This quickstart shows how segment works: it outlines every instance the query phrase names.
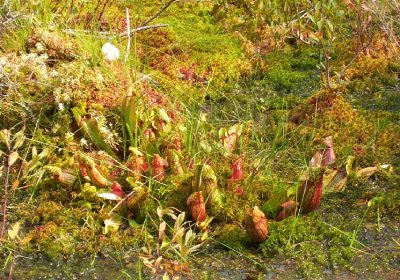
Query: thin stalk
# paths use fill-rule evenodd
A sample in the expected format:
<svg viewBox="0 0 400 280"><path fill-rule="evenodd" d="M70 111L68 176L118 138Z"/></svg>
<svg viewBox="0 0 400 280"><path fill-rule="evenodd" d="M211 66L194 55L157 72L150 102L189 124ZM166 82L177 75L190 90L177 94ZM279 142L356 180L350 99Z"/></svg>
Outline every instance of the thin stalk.
<svg viewBox="0 0 400 280"><path fill-rule="evenodd" d="M330 76L330 54L329 47L327 47L324 52L325 52L325 67L326 81L326 85L328 89L331 89Z"/></svg>
<svg viewBox="0 0 400 280"><path fill-rule="evenodd" d="M106 0L103 5L99 15L98 17L98 21L100 21L102 19L105 9L105 8L107 5L109 1L107 0Z"/></svg>
<svg viewBox="0 0 400 280"><path fill-rule="evenodd" d="M170 1L166 3L162 9L150 18L143 23L142 26L145 26L156 18L164 11L174 2L177 0L170 0Z"/></svg>
<svg viewBox="0 0 400 280"><path fill-rule="evenodd" d="M1 230L0 233L0 242L2 241L6 227L7 217L8 195L9 174L9 158L8 156L3 159L4 173L5 178L4 181L4 200L3 204L2 213L3 217Z"/></svg>
<svg viewBox="0 0 400 280"><path fill-rule="evenodd" d="M14 254L13 259L11 263L9 271L7 280L12 280L12 276L16 261L17 257L17 255L16 257Z"/></svg>
<svg viewBox="0 0 400 280"><path fill-rule="evenodd" d="M129 10L130 9L126 8L126 20L127 24L128 40L126 50L125 58L125 62L127 62L129 55L131 43L131 39L130 32L131 34L130 27L130 23Z"/></svg>
<svg viewBox="0 0 400 280"><path fill-rule="evenodd" d="M369 40L365 45L361 43L357 51L352 58L348 64L344 66L344 67L340 73L339 76L340 80L341 78L345 73L348 68L354 63L361 53L369 47L372 42L373 37L371 36L370 35Z"/></svg>
<svg viewBox="0 0 400 280"><path fill-rule="evenodd" d="M62 32L72 36L96 36L102 38L106 38L110 40L114 39L118 36L122 37L126 37L128 36L128 32L126 31L121 33L117 33L104 31L97 32L95 33L89 30L80 30L68 29L64 29ZM169 26L166 24L155 24L157 25L152 25L140 27L133 29L130 30L130 36L132 36L137 32L146 30L150 29L154 29Z"/></svg>

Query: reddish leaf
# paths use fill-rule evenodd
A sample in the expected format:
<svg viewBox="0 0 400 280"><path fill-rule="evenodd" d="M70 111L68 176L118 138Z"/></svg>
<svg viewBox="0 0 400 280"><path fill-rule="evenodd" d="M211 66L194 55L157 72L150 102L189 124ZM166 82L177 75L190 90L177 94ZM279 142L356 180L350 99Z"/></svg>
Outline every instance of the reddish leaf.
<svg viewBox="0 0 400 280"><path fill-rule="evenodd" d="M240 185L236 190L237 191L235 191L238 196L242 196L244 192L243 193L243 189Z"/></svg>
<svg viewBox="0 0 400 280"><path fill-rule="evenodd" d="M182 79L184 80L188 80L193 82L197 80L197 75L192 69L183 67L179 69L179 71L182 75Z"/></svg>
<svg viewBox="0 0 400 280"><path fill-rule="evenodd" d="M336 156L333 149L333 140L332 136L331 136L324 138L324 142L325 148L321 164L322 167L326 167L336 161Z"/></svg>
<svg viewBox="0 0 400 280"><path fill-rule="evenodd" d="M242 157L239 157L232 165L232 170L231 181L237 181L243 179L243 174L242 161Z"/></svg>
<svg viewBox="0 0 400 280"><path fill-rule="evenodd" d="M282 208L279 213L275 216L275 220L277 221L281 221L286 218L290 216L294 216L296 212L297 208L299 204L298 202L291 200L285 202L282 205L281 203L281 208Z"/></svg>
<svg viewBox="0 0 400 280"><path fill-rule="evenodd" d="M84 178L88 178L88 174L87 169L84 163L83 162L79 162L79 168L81 173Z"/></svg>
<svg viewBox="0 0 400 280"><path fill-rule="evenodd" d="M304 214L310 212L318 207L320 204L322 196L323 175L322 171L321 174L317 176L315 180L309 180L305 181L298 191L297 197L300 208L300 212Z"/></svg>
<svg viewBox="0 0 400 280"><path fill-rule="evenodd" d="M115 195L121 198L123 198L127 195L123 192L122 187L117 181L114 181L112 186L112 190Z"/></svg>
<svg viewBox="0 0 400 280"><path fill-rule="evenodd" d="M244 157L240 156L232 165L231 167L232 169L232 174L228 183L228 189L230 190L234 190L234 183L239 181L243 179L243 175L242 158ZM243 194L243 190L240 185L235 189L236 194L241 195ZM240 184L235 184L238 185Z"/></svg>
<svg viewBox="0 0 400 280"><path fill-rule="evenodd" d="M144 138L149 142L151 142L155 140L156 138L155 133L151 130L153 129L146 129L143 133Z"/></svg>
<svg viewBox="0 0 400 280"><path fill-rule="evenodd" d="M129 159L126 164L127 168L131 170L131 172L128 172L128 176L133 177L137 180L140 180L144 174L148 172L149 168L149 165L147 161L146 162L144 156L134 156Z"/></svg>
<svg viewBox="0 0 400 280"><path fill-rule="evenodd" d="M192 217L195 221L202 222L204 221L206 214L206 210L203 196L201 191L197 192L195 192L190 195L187 200L187 205L189 206L191 213Z"/></svg>
<svg viewBox="0 0 400 280"><path fill-rule="evenodd" d="M153 160L152 164L153 170L153 175L152 173L153 178L159 181L163 181L166 177L166 168L168 167L168 163L167 160L166 160L157 154L155 154Z"/></svg>
<svg viewBox="0 0 400 280"><path fill-rule="evenodd" d="M324 138L324 142L325 148L322 150L318 150L311 160L309 164L310 167L326 167L335 162L336 160L336 156L334 152L333 145L332 136L331 136Z"/></svg>

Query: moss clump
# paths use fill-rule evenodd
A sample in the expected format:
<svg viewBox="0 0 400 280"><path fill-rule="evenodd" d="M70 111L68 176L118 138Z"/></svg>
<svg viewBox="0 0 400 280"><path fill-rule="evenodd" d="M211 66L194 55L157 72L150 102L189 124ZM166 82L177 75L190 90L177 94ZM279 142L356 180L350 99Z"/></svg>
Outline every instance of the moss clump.
<svg viewBox="0 0 400 280"><path fill-rule="evenodd" d="M305 71L306 70L313 70L317 69L317 66L319 62L318 59L318 50L314 48L303 48L297 50L293 52L293 56L291 60L289 62L292 69Z"/></svg>
<svg viewBox="0 0 400 280"><path fill-rule="evenodd" d="M297 273L299 277L307 279L324 279L322 271L321 266L317 266L315 262L312 260L305 260L299 263Z"/></svg>
<svg viewBox="0 0 400 280"><path fill-rule="evenodd" d="M305 81L308 76L307 74L286 70L282 67L278 66L279 67L274 67L270 69L266 72L266 77L272 84L277 90L282 90L287 92L291 91L296 88L299 84Z"/></svg>
<svg viewBox="0 0 400 280"><path fill-rule="evenodd" d="M232 224L226 224L221 228L219 229L216 235L217 235L217 239L219 243L220 243L226 248L230 250L238 251L242 251L245 249L245 245L249 240L249 239L246 235L243 229L236 225Z"/></svg>
<svg viewBox="0 0 400 280"><path fill-rule="evenodd" d="M35 246L43 252L52 259L56 259L62 256L74 255L76 251L75 250L78 243L74 236L75 230L70 230L66 227L62 226L58 226L55 222L50 222L43 225L33 233L31 232L32 239L35 243Z"/></svg>
<svg viewBox="0 0 400 280"><path fill-rule="evenodd" d="M273 221L269 223L269 236L266 242L263 243L260 247L263 254L273 256L285 252L289 252L294 253L293 248L293 244L297 244L301 242L310 241L314 240L318 234L318 229L310 218L307 217L303 219L293 218L288 218L280 222L275 222Z"/></svg>
<svg viewBox="0 0 400 280"><path fill-rule="evenodd" d="M50 32L46 30L40 29L34 29L27 41L26 47L28 52L32 53L36 53L40 55L45 54L49 57L49 61L48 61L51 65L60 60L72 61L78 57L77 53L77 49L76 42L70 39L63 38L55 32Z"/></svg>
<svg viewBox="0 0 400 280"><path fill-rule="evenodd" d="M119 231L108 235L103 235L104 219L108 218L108 214L111 209L110 205L100 208L95 205L91 205L87 203L69 204L64 205L50 201L45 201L38 204L37 209L33 209L27 205L19 205L17 215L10 216L10 222L20 221L24 223L23 229L19 234L21 238L21 244L10 244L10 246L16 246L28 253L36 254L38 251L52 259L71 258L75 255L87 256L87 254L114 252L115 249L125 250L138 246L138 242L143 242L145 232L141 230L129 226L127 222L122 222ZM21 220L21 213L25 219ZM28 214L31 219L26 219Z"/></svg>
<svg viewBox="0 0 400 280"><path fill-rule="evenodd" d="M265 57L265 60L268 65L264 71L259 73L263 75L263 80L265 84L269 84L276 90L281 93L299 95L303 97L319 87L319 73L316 67L318 60L316 56L317 49L313 48L306 48L304 49L298 49L285 52L279 51L272 52Z"/></svg>
<svg viewBox="0 0 400 280"><path fill-rule="evenodd" d="M332 270L333 267L341 267L350 268L353 260L357 253L351 245L352 243L349 233L335 229L326 224L318 213L314 213L300 218L288 218L280 222L269 222L269 236L266 242L259 246L263 254L270 256L283 256L294 259L298 265L297 272L300 276L309 279L314 279L323 277L323 270ZM343 225L338 227L344 227L347 222L342 220ZM358 225L352 224L350 228L354 228ZM353 247L359 245L355 241Z"/></svg>
<svg viewBox="0 0 400 280"><path fill-rule="evenodd" d="M352 261L353 259L356 255L356 253L354 249L350 247L346 247L338 246L337 247L333 247L329 248L329 251L330 261L333 267L341 267L349 269L351 269L352 265ZM341 244L341 240L337 238L335 238L331 240L333 241L332 242L340 242Z"/></svg>

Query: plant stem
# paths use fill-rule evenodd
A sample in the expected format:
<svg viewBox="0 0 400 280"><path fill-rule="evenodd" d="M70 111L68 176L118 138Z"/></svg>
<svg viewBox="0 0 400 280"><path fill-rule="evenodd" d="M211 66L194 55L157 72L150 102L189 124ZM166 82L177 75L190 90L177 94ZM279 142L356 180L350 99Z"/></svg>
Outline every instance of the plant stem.
<svg viewBox="0 0 400 280"><path fill-rule="evenodd" d="M330 55L329 47L327 47L324 52L325 52L325 67L326 81L326 85L328 89L331 89L330 76L330 59L329 55Z"/></svg>
<svg viewBox="0 0 400 280"><path fill-rule="evenodd" d="M110 40L113 39L118 36L124 37L128 37L128 32L117 33L102 31L104 32L96 32L99 38L100 37L106 38ZM62 32L72 36L80 36L84 35L93 36L93 32L89 30L80 30L68 29L64 29ZM155 25L145 26L136 28L130 30L130 36L132 36L137 32L155 28L167 27L169 25L167 24L157 24Z"/></svg>
<svg viewBox="0 0 400 280"><path fill-rule="evenodd" d="M9 171L9 166L8 161L9 163L9 157L7 156L8 157L4 157L3 161L4 171L4 177L5 175L4 184L4 200L3 204L2 213L3 217L1 230L0 233L0 242L2 242L2 241L6 227L7 217L8 194Z"/></svg>
<svg viewBox="0 0 400 280"><path fill-rule="evenodd" d="M169 2L165 4L163 8L149 19L145 21L142 25L143 26L145 26L156 18L164 11L174 2L177 0L170 0Z"/></svg>
<svg viewBox="0 0 400 280"><path fill-rule="evenodd" d="M131 43L131 38L130 34L131 32L130 27L130 23L129 10L130 9L126 8L126 21L127 25L128 39L126 50L125 58L125 62L127 62L129 55Z"/></svg>
<svg viewBox="0 0 400 280"><path fill-rule="evenodd" d="M106 0L103 5L102 7L102 11L101 9L100 13L98 17L98 21L100 21L102 18L103 14L105 10L105 8L109 1L107 0Z"/></svg>
<svg viewBox="0 0 400 280"><path fill-rule="evenodd" d="M11 264L9 271L7 280L12 280L12 276L15 264L17 258L18 257L14 255Z"/></svg>
<svg viewBox="0 0 400 280"><path fill-rule="evenodd" d="M368 43L364 45L362 42L357 51L352 58L348 64L344 66L344 67L341 72L340 71L339 78L340 78L344 75L346 71L356 60L363 51L369 47L369 46L372 42L372 36L370 36Z"/></svg>

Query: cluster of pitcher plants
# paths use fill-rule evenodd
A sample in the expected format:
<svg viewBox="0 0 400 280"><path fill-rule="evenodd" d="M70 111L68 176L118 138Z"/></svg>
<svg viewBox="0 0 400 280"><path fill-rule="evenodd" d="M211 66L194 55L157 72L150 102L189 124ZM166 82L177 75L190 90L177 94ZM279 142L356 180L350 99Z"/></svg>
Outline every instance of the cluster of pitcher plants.
<svg viewBox="0 0 400 280"><path fill-rule="evenodd" d="M209 139L201 139L201 149L206 150L215 144L221 152L220 158L231 163L231 175L221 182L210 161L191 157L186 153L185 140L187 129L184 125L179 111L168 108L168 103L163 95L150 88L144 96L139 97L132 94L124 98L121 111L123 118L123 130L129 139L119 146L110 146L96 118L87 113L83 104L72 109L76 122L83 132L84 136L88 138L105 153L81 152L76 158L76 164L68 168L55 165L48 165L44 168L49 171L57 182L69 188L80 189L82 198L91 202L110 201L115 205L109 213L109 218L104 221L104 234L118 230L121 222L115 215L120 207L134 213L139 211L154 190L154 186L159 188L166 184L173 184L186 201L166 206L185 208L190 214L191 220L204 232L214 216L222 209L231 207L226 202L226 195L232 195L240 199L243 195L246 175L243 166L244 155L236 156L238 140L246 137L244 132L246 124L237 124L219 129L217 133L209 132ZM368 177L380 169L389 168L388 164L353 170L354 157L350 155L345 166L334 166L336 159L332 137L328 136L323 141L324 147L317 150L304 174L299 174L300 185L273 195L263 202L261 207L255 206L247 210L243 220L244 228L254 242L262 242L268 238L268 219L279 221L289 217L306 214L318 208L324 193L344 191L348 178ZM129 145L126 156L122 153L124 144ZM217 136L213 144L213 135Z"/></svg>

